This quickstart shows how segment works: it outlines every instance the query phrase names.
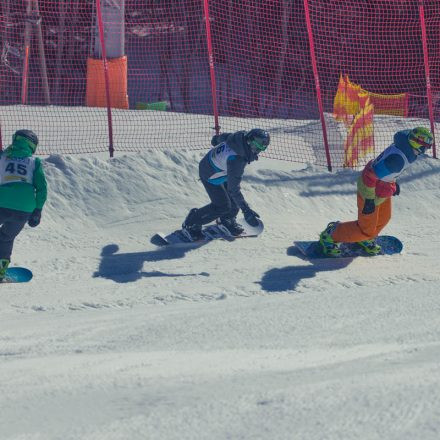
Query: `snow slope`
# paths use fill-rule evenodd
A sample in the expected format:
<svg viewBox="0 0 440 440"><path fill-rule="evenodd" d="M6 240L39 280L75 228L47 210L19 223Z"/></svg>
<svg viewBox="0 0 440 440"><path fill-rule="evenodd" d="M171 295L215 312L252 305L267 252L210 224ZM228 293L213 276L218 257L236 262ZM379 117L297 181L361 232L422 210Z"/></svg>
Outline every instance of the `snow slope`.
<svg viewBox="0 0 440 440"><path fill-rule="evenodd" d="M301 259L291 244L294 239L314 239L330 220L352 220L356 214L355 185L357 173L349 170L331 174L312 166L303 166L263 158L249 166L242 189L251 206L260 213L266 227L262 237L229 243L217 241L195 248L155 248L148 239L156 230L169 231L179 226L189 209L208 202L197 176L197 165L203 151L151 151L136 155L121 155L116 158L49 156L44 161L49 187L49 198L39 228L26 228L16 241L12 263L33 269L34 278L30 284L1 286L0 299L0 440L104 439L440 439L440 314L438 257L439 237L439 162L431 158L420 161L401 179L401 196L394 198L394 215L385 232L399 236L404 242L404 253L397 256L309 262Z"/></svg>

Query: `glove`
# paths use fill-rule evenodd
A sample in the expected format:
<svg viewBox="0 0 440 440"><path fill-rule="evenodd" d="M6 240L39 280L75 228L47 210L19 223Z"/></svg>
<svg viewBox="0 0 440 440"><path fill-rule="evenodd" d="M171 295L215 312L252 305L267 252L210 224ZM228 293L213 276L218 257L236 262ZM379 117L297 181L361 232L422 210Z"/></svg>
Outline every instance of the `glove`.
<svg viewBox="0 0 440 440"><path fill-rule="evenodd" d="M396 188L395 193L394 191L393 196L398 196L400 193L400 185L396 182L395 181Z"/></svg>
<svg viewBox="0 0 440 440"><path fill-rule="evenodd" d="M247 206L244 210L243 208L243 214L246 222L251 226L255 227L259 225L257 218L261 217L259 215L259 214L254 211L248 207Z"/></svg>
<svg viewBox="0 0 440 440"><path fill-rule="evenodd" d="M365 199L365 202L364 207L362 211L362 214L372 214L375 210L375 200L373 199Z"/></svg>
<svg viewBox="0 0 440 440"><path fill-rule="evenodd" d="M211 145L213 146L217 146L219 142L218 141L219 135L214 135L211 140Z"/></svg>
<svg viewBox="0 0 440 440"><path fill-rule="evenodd" d="M32 213L29 218L28 221L28 225L31 227L35 227L39 225L41 218L41 214L42 210L38 208L36 208Z"/></svg>

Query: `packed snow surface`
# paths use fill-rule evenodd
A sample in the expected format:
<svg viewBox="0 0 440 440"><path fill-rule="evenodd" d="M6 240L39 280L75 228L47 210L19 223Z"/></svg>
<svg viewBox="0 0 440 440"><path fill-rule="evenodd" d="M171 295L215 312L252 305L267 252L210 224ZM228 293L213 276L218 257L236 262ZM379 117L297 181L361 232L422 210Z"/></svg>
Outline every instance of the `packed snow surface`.
<svg viewBox="0 0 440 440"><path fill-rule="evenodd" d="M117 155L113 158L48 155L44 162L50 192L39 228L26 228L16 240L12 265L30 267L35 274L31 283L0 286L0 440L180 439L360 439L439 440L440 434L440 319L439 226L440 222L439 161L425 157L400 179L401 195L393 199L393 218L383 233L399 236L405 245L402 255L310 262L302 259L293 246L293 240L314 239L330 220L351 220L356 217L355 170L328 173L325 169L262 158L248 167L242 186L244 196L266 224L261 237L228 242L216 241L193 247L156 248L148 241L155 231L169 232L180 226L189 209L208 202L196 170L203 151L169 150Z"/></svg>

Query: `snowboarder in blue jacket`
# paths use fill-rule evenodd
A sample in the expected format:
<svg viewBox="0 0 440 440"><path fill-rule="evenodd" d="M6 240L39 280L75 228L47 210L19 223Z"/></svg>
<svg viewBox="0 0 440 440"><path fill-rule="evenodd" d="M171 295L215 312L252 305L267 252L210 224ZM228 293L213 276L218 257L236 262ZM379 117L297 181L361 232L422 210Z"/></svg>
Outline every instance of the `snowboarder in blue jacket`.
<svg viewBox="0 0 440 440"><path fill-rule="evenodd" d="M182 226L182 230L186 235L190 235L192 240L196 240L202 237L202 225L207 224L219 218L219 223L226 227L233 236L238 236L243 231L243 227L237 223L236 216L241 208L246 222L252 226L257 226L259 215L249 207L241 191L240 185L246 165L258 159L258 155L267 148L270 142L269 132L258 128L247 131L240 131L233 133L225 133L213 136L211 143L214 147L204 156L199 165L199 176L212 203L200 208L191 209Z"/></svg>

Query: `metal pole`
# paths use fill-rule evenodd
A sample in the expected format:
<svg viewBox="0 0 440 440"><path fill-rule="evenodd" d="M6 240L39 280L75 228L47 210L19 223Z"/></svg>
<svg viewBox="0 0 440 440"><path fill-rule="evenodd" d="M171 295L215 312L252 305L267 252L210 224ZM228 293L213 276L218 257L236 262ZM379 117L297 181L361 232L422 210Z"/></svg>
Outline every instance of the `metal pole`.
<svg viewBox="0 0 440 440"><path fill-rule="evenodd" d="M308 0L304 0L305 15L306 17L307 30L309 39L310 52L313 70L318 104L323 135L324 144L327 162L328 171L332 171L331 159L329 151L329 147L327 135L326 123L325 123L323 107L321 92L319 78L316 59L314 43L311 23L310 16L309 5Z"/></svg>
<svg viewBox="0 0 440 440"><path fill-rule="evenodd" d="M59 12L60 16L59 23L59 29L57 45L56 61L55 64L56 65L54 90L55 100L56 103L60 103L59 94L60 84L61 78L62 62L62 58L64 50L64 42L66 11L66 6L64 0L59 0Z"/></svg>
<svg viewBox="0 0 440 440"><path fill-rule="evenodd" d="M10 0L6 0L5 4L1 6L4 19L4 31L2 32L2 36L1 47L3 48L5 44L7 41L9 20L10 6Z"/></svg>
<svg viewBox="0 0 440 440"><path fill-rule="evenodd" d="M32 10L32 0L27 0L26 16L25 21L24 44L24 58L23 62L22 83L21 98L21 102L24 106L27 102L28 78L30 49L32 26L28 18L31 14Z"/></svg>
<svg viewBox="0 0 440 440"><path fill-rule="evenodd" d="M34 0L35 11L36 15L36 19L35 23L37 33L37 37L39 53L40 69L42 77L44 95L46 105L50 105L51 101L50 96L50 92L48 79L46 62L43 37L41 25L41 17L39 11L39 7L38 0Z"/></svg>
<svg viewBox="0 0 440 440"><path fill-rule="evenodd" d="M288 26L290 14L291 2L284 0L282 2L282 41L280 53L279 58L278 66L275 78L275 96L278 100L277 104L280 105L281 99L282 82L285 66L285 62L287 50L288 40ZM272 107L272 111L274 110Z"/></svg>
<svg viewBox="0 0 440 440"><path fill-rule="evenodd" d="M7 41L8 34L9 16L10 8L10 4L9 0L7 0L5 4L2 7L3 14L5 22L5 26L4 33L2 36L2 48L3 48ZM2 137L1 118L0 121L0 152L3 151ZM0 68L0 70L0 92L1 94L1 90L2 72Z"/></svg>
<svg viewBox="0 0 440 440"><path fill-rule="evenodd" d="M425 76L427 93L428 107L430 123L431 131L433 135L434 140L432 150L433 157L436 158L435 130L433 110L432 93L430 77L429 61L429 57L427 43L426 23L425 19L424 8L423 0L419 0L419 12L421 29L422 37L422 42L424 58Z"/></svg>
<svg viewBox="0 0 440 440"><path fill-rule="evenodd" d="M210 23L209 16L209 9L208 0L204 0L204 12L206 31L207 46L210 71L211 85L211 89L213 104L213 109L215 124L214 128L217 134L219 134L220 127L219 124L219 118L217 105L216 92L216 82L214 65L213 54L213 48L212 43Z"/></svg>
<svg viewBox="0 0 440 440"><path fill-rule="evenodd" d="M113 157L114 150L113 143L113 134L112 117L110 95L108 64L106 53L105 41L104 34L104 27L102 18L101 5L100 0L96 0L96 13L98 25L102 55L103 64L104 72L105 86L107 106L107 112L109 135L109 149L110 157Z"/></svg>

